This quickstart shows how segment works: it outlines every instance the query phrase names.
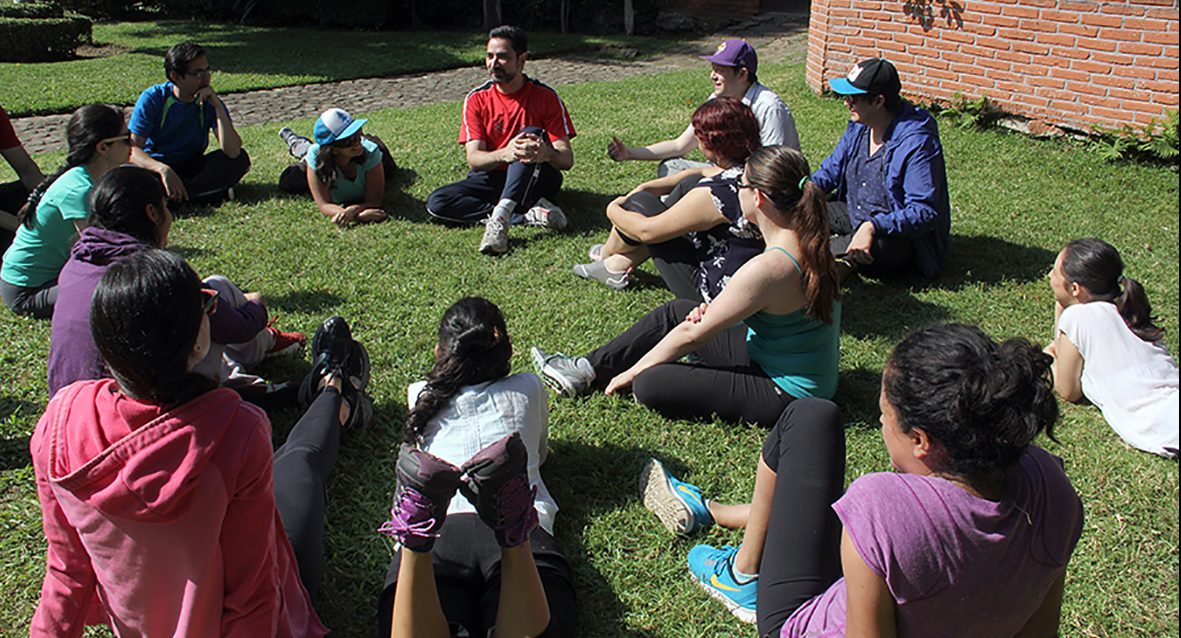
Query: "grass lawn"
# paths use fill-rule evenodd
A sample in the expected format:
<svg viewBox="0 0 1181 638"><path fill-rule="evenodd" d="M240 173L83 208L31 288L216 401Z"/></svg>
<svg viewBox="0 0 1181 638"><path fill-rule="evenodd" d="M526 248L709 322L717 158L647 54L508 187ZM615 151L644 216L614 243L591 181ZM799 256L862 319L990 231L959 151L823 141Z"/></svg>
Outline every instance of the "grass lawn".
<svg viewBox="0 0 1181 638"><path fill-rule="evenodd" d="M514 371L529 370L529 345L576 353L600 344L670 297L649 267L636 287L619 293L575 278L569 269L606 230L604 203L655 172L652 163L612 163L603 151L613 132L634 143L677 134L708 87L700 71L562 88L580 134L573 142L577 161L558 200L573 222L566 233L514 228L510 254L496 260L476 254L481 228L451 229L427 223L422 203L431 190L464 174L460 148L454 144L459 102L407 110L387 110L364 115L416 179L406 190L388 193L391 222L343 231L329 225L309 201L281 196L273 184L287 159L272 126L246 128L243 136L255 163L234 203L177 220L170 242L203 274L220 273L266 295L282 327L310 332L329 314L345 315L372 354L376 428L345 446L329 488L326 576L316 607L328 625L344 637L372 635L374 605L390 555L390 544L373 532L388 512L407 385L428 371L437 322L444 308L464 294L486 295L503 309L516 347ZM1178 178L1167 168L1106 164L1076 147L995 131L943 129L954 213L950 264L936 285L856 281L845 289L840 403L847 422L848 479L890 467L877 422L877 392L882 365L893 345L915 327L939 321L976 322L997 339L1019 335L1043 342L1052 334L1053 301L1045 276L1060 246L1076 236L1101 236L1122 249L1129 275L1143 281L1175 354L1178 347ZM748 498L764 431L751 427L664 419L631 401L598 395L584 400L551 399L551 457L543 472L561 509L556 529L575 569L582 637L754 635L690 582L683 559L694 542L737 543L740 534L716 529L693 541L671 538L638 500L636 478L644 460L653 455L719 500ZM1177 636L1178 601L1178 464L1124 447L1094 407L1064 406L1058 442L1042 442L1062 459L1087 509L1086 527L1067 576L1061 636ZM26 441L44 404L49 324L0 315L0 566L0 636L23 635L39 595L44 546ZM761 74L794 108L805 152L814 167L833 147L847 119L843 105L808 93L801 67L767 65ZM264 370L275 377L301 374L307 362L270 363ZM273 414L278 443L297 415ZM47 169L59 158L40 158ZM311 119L290 123L308 129Z"/></svg>
<svg viewBox="0 0 1181 638"><path fill-rule="evenodd" d="M95 23L93 35L95 43L110 45L121 52L112 56L53 63L0 63L0 102L11 116L69 112L92 101L131 105L145 87L164 81L163 56L170 46L184 40L196 40L208 49L211 64L217 73L216 89L227 93L258 89L444 69L477 64L484 58L485 37L480 33L334 31L303 28L264 28L227 24L209 24L180 21ZM530 33L530 50L537 57L564 51L587 50L602 46L617 45L652 51L671 43L646 37L567 35L547 33Z"/></svg>

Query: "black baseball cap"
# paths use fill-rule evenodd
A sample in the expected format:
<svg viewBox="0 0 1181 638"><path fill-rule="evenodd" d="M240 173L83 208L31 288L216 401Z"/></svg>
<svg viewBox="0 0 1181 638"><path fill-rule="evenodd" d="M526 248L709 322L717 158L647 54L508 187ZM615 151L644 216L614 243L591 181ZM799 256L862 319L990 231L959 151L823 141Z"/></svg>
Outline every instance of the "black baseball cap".
<svg viewBox="0 0 1181 638"><path fill-rule="evenodd" d="M900 93L901 85L897 70L891 62L882 58L871 58L857 63L849 72L845 78L838 78L829 80L829 84L833 91L842 95L870 94L895 95Z"/></svg>

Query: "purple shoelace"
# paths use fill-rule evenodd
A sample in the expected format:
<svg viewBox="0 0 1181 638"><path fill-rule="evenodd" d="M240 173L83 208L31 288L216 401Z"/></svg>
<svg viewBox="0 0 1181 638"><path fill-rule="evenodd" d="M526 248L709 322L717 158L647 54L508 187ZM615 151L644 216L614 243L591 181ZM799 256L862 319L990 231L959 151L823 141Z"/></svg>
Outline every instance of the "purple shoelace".
<svg viewBox="0 0 1181 638"><path fill-rule="evenodd" d="M414 489L404 488L401 492L401 497L390 510L391 519L383 524L377 531L395 538L403 545L407 545L407 540L423 539L432 541L438 537L439 533L434 514L434 504L429 498Z"/></svg>

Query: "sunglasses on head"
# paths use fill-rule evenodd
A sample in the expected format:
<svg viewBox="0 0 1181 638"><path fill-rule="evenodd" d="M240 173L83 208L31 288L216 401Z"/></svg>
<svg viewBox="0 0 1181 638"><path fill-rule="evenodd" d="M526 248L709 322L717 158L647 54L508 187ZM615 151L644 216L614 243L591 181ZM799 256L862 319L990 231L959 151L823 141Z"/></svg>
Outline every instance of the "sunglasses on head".
<svg viewBox="0 0 1181 638"><path fill-rule="evenodd" d="M218 291L211 289L203 288L201 290L202 298L202 310L207 315L211 315L216 311L219 294Z"/></svg>

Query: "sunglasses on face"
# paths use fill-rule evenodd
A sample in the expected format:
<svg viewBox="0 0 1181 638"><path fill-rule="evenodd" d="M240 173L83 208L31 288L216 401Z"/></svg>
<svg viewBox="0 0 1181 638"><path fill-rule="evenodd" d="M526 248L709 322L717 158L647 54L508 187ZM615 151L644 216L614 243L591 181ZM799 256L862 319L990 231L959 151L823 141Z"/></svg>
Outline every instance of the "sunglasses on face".
<svg viewBox="0 0 1181 638"><path fill-rule="evenodd" d="M131 132L127 132L116 136L102 139L97 143L108 143L112 144L121 142L130 146L131 144Z"/></svg>
<svg viewBox="0 0 1181 638"><path fill-rule="evenodd" d="M202 288L201 293L203 298L202 307L204 314L211 315L216 311L219 294L216 290Z"/></svg>
<svg viewBox="0 0 1181 638"><path fill-rule="evenodd" d="M354 146L360 142L361 138L360 131L346 138L345 138L334 141L331 145L335 148L349 148Z"/></svg>

